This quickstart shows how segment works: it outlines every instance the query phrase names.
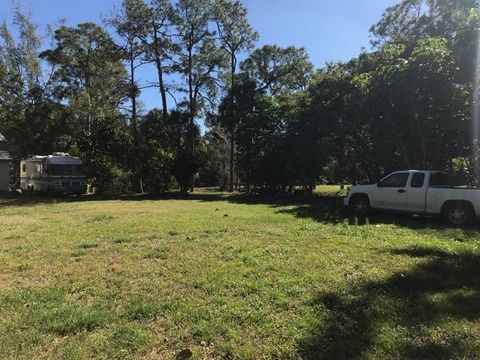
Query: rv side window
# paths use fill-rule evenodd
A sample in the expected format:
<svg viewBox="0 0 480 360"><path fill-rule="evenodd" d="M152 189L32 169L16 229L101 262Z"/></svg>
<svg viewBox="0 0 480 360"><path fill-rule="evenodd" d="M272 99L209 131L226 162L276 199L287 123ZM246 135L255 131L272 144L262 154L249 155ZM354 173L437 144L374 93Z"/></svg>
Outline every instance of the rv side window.
<svg viewBox="0 0 480 360"><path fill-rule="evenodd" d="M58 176L62 175L62 166L57 164L52 164L54 165L49 165L49 174L51 175Z"/></svg>
<svg viewBox="0 0 480 360"><path fill-rule="evenodd" d="M58 176L74 176L83 174L82 167L81 165L61 164L51 164L50 166L49 164L47 170L49 175Z"/></svg>

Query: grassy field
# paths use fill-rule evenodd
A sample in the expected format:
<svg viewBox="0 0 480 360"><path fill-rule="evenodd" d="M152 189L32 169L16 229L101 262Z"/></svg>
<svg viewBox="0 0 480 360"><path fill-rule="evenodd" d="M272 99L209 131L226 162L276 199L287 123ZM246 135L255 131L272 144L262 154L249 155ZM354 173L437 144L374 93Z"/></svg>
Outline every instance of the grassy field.
<svg viewBox="0 0 480 360"><path fill-rule="evenodd" d="M177 359L186 358L205 359L226 358L251 359L418 358L478 358L480 354L480 237L477 227L466 229L448 229L439 220L405 216L374 216L368 219L352 219L343 208L337 187L320 187L314 202L252 199L205 191L184 198L100 200L84 199L15 198L0 200L0 358L5 359L60 358L71 359L110 358Z"/></svg>

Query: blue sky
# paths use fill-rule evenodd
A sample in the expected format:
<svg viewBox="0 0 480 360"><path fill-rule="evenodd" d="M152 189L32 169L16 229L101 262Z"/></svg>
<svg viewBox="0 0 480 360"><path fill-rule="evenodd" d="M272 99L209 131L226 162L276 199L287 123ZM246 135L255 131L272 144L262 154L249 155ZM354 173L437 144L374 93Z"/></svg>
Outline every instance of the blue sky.
<svg viewBox="0 0 480 360"><path fill-rule="evenodd" d="M369 27L377 22L385 9L399 0L243 0L249 12L249 18L252 25L260 34L260 40L258 45L269 44L276 44L280 46L302 46L306 48L314 65L318 68L324 66L325 62L332 61L345 61L359 54L363 46L369 50ZM68 25L89 21L100 22L101 14L107 14L115 5L119 6L122 0L0 0L0 21L11 22L11 10L14 3L19 3L23 9L31 11L35 22L39 24L42 31L46 29L47 24L55 24L62 18L66 19ZM160 105L157 89L149 89L142 93L141 99L147 109ZM154 79L155 75L152 68L145 68L142 72L142 77ZM170 106L175 105L170 101Z"/></svg>

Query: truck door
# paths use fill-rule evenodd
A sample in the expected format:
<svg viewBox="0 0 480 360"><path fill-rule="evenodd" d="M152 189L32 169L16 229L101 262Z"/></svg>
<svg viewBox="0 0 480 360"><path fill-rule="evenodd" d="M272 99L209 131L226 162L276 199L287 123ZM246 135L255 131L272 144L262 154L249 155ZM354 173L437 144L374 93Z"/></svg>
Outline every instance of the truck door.
<svg viewBox="0 0 480 360"><path fill-rule="evenodd" d="M374 202L373 207L376 208L392 210L407 210L407 194L406 196L407 191L406 187L410 174L409 172L398 172L400 173L395 173L385 178L378 183L374 193Z"/></svg>
<svg viewBox="0 0 480 360"><path fill-rule="evenodd" d="M407 189L407 203L408 211L412 212L421 213L425 213L426 191L427 188L426 183L426 178L425 173L417 172L412 174L409 185Z"/></svg>

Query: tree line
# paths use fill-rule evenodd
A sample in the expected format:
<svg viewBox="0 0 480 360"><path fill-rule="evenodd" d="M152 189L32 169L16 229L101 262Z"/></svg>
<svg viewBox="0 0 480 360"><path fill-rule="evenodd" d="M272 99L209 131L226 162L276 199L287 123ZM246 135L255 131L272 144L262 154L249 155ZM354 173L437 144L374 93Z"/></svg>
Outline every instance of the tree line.
<svg viewBox="0 0 480 360"><path fill-rule="evenodd" d="M150 192L160 193L176 187L186 192L197 186L218 186L228 190L240 187L248 192L290 193L299 187L310 194L318 182L352 182L375 179L391 170L411 168L447 169L460 180L476 185L478 164L477 143L472 137L472 110L474 101L480 16L478 0L405 0L387 9L377 24L371 27L372 49L347 62L329 63L321 69L314 68L304 48L271 46L254 47L259 37L248 21L247 10L240 1L230 0L125 0L104 17L102 24L84 23L73 26L61 24L42 37L30 17L16 8L13 15L14 32L5 22L0 28L0 131L9 141L15 165L28 155L65 151L82 158L90 181L98 193ZM158 107L146 112L138 98L146 87L158 88ZM153 70L146 82L138 75L143 66ZM203 135L198 124L201 119L207 130Z"/></svg>

